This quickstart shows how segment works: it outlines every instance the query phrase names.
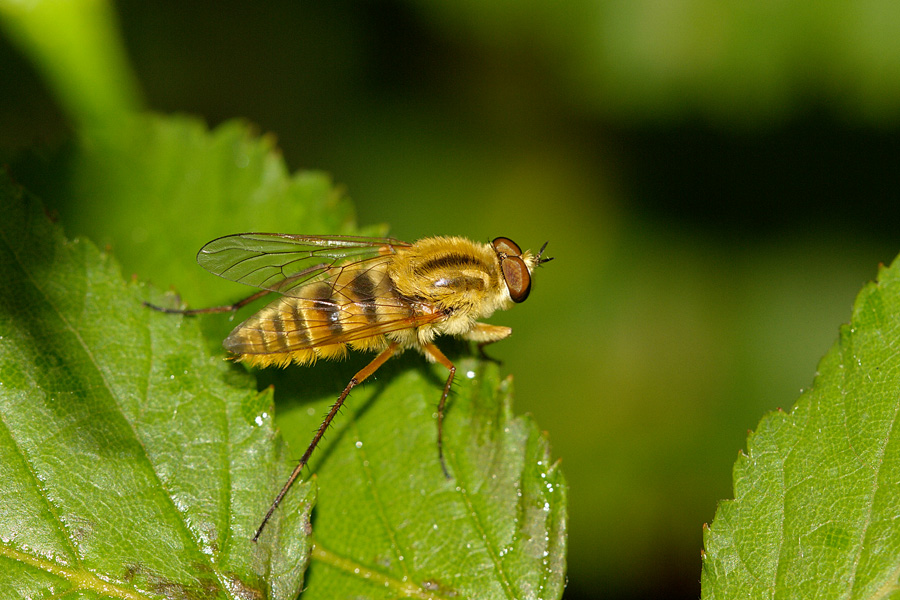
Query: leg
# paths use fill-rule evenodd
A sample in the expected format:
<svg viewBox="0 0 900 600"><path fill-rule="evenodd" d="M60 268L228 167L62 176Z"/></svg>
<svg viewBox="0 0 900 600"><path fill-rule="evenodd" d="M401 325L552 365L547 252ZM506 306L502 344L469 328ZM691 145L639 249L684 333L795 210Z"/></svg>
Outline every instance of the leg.
<svg viewBox="0 0 900 600"><path fill-rule="evenodd" d="M502 364L500 361L489 356L485 353L484 347L489 344L504 339L513 333L510 327L499 326L482 323L476 323L475 327L466 335L466 339L476 342L479 354L482 359L500 364Z"/></svg>
<svg viewBox="0 0 900 600"><path fill-rule="evenodd" d="M215 313L231 312L235 311L252 302L270 293L270 290L262 290L231 305L211 307L199 309L172 309L158 306L145 302L143 304L151 309L168 314L174 314L191 315Z"/></svg>
<svg viewBox="0 0 900 600"><path fill-rule="evenodd" d="M311 442L287 481L273 502L254 535L252 541L256 542L270 518L302 470L306 465L312 453L352 389L371 375L391 357L397 351L397 344L392 343L352 378L331 408L315 434Z"/></svg>
<svg viewBox="0 0 900 600"><path fill-rule="evenodd" d="M449 373L438 407L438 447L440 463L444 474L447 479L452 479L446 466L443 454L442 441L443 420L445 403L450 391L452 382L455 376L456 368L454 364L433 344L428 344L424 348L427 355L448 369Z"/></svg>

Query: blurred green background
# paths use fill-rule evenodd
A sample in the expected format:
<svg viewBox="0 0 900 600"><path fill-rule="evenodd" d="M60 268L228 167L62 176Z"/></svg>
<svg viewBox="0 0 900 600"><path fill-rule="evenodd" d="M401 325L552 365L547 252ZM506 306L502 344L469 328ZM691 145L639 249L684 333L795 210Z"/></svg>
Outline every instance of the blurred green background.
<svg viewBox="0 0 900 600"><path fill-rule="evenodd" d="M199 114L212 125L242 116L275 135L290 167L328 170L355 200L361 224L388 223L394 236L411 240L431 234L457 234L484 241L501 234L535 250L546 240L553 261L539 272L529 301L491 320L514 327L514 336L491 350L515 376L517 411L532 413L549 435L571 485L568 598L698 598L702 523L712 520L717 500L731 496L731 464L765 411L792 405L849 314L854 295L900 247L900 3L884 0L802 2L587 0L560 3L463 0L451 3L426 0L310 3L154 2L122 1L115 3L126 47L146 102L155 111ZM38 147L51 155L72 132L33 68L0 36L0 160L11 161L22 149ZM185 248L184 269L193 269L194 248Z"/></svg>

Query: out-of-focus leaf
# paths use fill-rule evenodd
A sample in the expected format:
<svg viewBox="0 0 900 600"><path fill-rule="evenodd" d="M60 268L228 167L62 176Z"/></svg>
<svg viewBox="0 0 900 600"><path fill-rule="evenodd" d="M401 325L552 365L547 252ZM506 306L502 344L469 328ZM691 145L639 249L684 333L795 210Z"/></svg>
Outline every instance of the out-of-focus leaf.
<svg viewBox="0 0 900 600"><path fill-rule="evenodd" d="M127 61L117 26L114 11L107 0L0 0L0 26L25 54L29 56L54 90L58 100L75 122L81 125L96 125L116 120L121 116L136 109L139 105L137 86Z"/></svg>
<svg viewBox="0 0 900 600"><path fill-rule="evenodd" d="M309 172L291 175L271 136L261 136L247 123L233 120L210 131L200 119L188 117L164 117L138 112L133 76L125 58L111 5L105 0L37 0L30 2L0 0L0 24L43 74L61 104L67 108L78 134L69 148L49 162L21 159L15 175L43 196L49 209L57 212L70 231L112 248L125 270L163 286L174 286L194 305L222 301L241 293L208 276L199 267L186 267L201 246L215 237L246 231L270 231L314 234L356 233L352 207L324 174Z"/></svg>
<svg viewBox="0 0 900 600"><path fill-rule="evenodd" d="M815 382L789 413L779 412L767 416L748 439L748 454L740 456L734 468L734 500L723 502L705 536L703 598L884 598L897 596L900 561L900 439L894 432L900 412L900 260L890 267L881 269L877 282L866 285L856 300L850 324L842 327L839 340L821 362Z"/></svg>
<svg viewBox="0 0 900 600"><path fill-rule="evenodd" d="M490 47L509 50L526 46L539 49L540 63L552 73L550 80L556 93L584 109L620 119L658 122L700 113L725 125L774 122L810 107L812 97L847 119L891 124L896 121L900 87L900 38L894 34L900 24L900 4L886 0L861 3L788 1L775 3L711 0L661 4L653 0L598 1L578 0L568 3L564 12L543 1L463 1L409 0L426 16L422 23L447 29L457 40L471 35Z"/></svg>
<svg viewBox="0 0 900 600"><path fill-rule="evenodd" d="M64 166L57 167L65 172L59 214L68 227L114 249L124 268L161 286L174 286L193 307L236 299L253 291L210 276L193 261L201 245L219 236L248 231L320 234L327 233L357 233L352 206L326 174L310 172L290 174L270 135L259 137L245 121L230 121L211 131L198 119L189 117L164 117L144 114L122 119L115 127L85 131Z"/></svg>
<svg viewBox="0 0 900 600"><path fill-rule="evenodd" d="M138 285L123 282L117 264L85 240L66 241L33 199L3 177L0 186L0 404L0 598L294 598L301 586L309 554L308 521L315 490L301 485L276 517L271 534L257 546L249 541L287 464L279 460L272 428L271 392L256 393L249 379L208 352L195 323L155 313L140 304L146 292Z"/></svg>

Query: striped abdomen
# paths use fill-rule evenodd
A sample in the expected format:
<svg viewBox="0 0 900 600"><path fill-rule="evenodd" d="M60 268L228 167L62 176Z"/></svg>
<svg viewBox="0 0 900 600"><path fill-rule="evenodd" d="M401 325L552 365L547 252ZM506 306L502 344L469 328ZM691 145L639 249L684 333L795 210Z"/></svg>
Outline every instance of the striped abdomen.
<svg viewBox="0 0 900 600"><path fill-rule="evenodd" d="M275 364L283 366L291 362L300 364L312 362L319 358L339 357L345 354L348 342L355 350L381 349L388 343L379 330L381 324L411 317L414 309L395 291L384 262L363 262L335 268L319 281L303 285L282 296L236 327L223 343L226 349L237 355L239 360L258 366Z"/></svg>

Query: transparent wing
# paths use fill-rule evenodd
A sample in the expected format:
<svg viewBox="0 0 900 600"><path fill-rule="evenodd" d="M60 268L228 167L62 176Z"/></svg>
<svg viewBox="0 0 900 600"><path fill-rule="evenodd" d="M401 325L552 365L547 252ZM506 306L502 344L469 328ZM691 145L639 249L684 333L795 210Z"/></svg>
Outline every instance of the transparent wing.
<svg viewBox="0 0 900 600"><path fill-rule="evenodd" d="M206 244L197 255L197 262L209 272L232 281L271 291L289 295L290 290L319 278L327 278L335 276L338 267L370 261L388 261L397 247L409 247L408 243L391 238L375 238L355 236L315 236L269 233L243 233L221 237Z"/></svg>

